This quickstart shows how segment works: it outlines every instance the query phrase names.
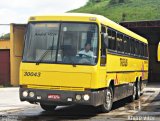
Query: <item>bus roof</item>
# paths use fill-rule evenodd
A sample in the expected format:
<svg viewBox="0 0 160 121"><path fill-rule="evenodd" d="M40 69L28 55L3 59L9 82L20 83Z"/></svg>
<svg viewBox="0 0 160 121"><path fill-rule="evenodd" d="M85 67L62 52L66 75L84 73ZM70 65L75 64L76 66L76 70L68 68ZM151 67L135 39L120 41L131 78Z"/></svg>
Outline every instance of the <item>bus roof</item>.
<svg viewBox="0 0 160 121"><path fill-rule="evenodd" d="M141 41L145 43L148 43L146 39L133 32L122 26L117 23L114 22L107 18L103 16L94 14L78 13L63 13L61 14L54 14L50 16L31 16L29 19L30 23L32 21L60 21L65 21L82 22L94 22L102 24L119 31L120 32L125 33L125 34L130 36Z"/></svg>

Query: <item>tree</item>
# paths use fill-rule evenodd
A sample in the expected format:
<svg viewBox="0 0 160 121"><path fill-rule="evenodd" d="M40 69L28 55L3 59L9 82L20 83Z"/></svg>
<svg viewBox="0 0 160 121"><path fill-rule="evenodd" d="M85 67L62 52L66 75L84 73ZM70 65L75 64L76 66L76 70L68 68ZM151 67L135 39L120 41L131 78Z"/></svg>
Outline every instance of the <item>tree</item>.
<svg viewBox="0 0 160 121"><path fill-rule="evenodd" d="M119 0L119 3L124 3L126 1L124 0Z"/></svg>
<svg viewBox="0 0 160 121"><path fill-rule="evenodd" d="M99 2L101 2L101 0L93 0L98 3Z"/></svg>
<svg viewBox="0 0 160 121"><path fill-rule="evenodd" d="M121 3L125 3L130 0L110 0L110 4L116 4Z"/></svg>
<svg viewBox="0 0 160 121"><path fill-rule="evenodd" d="M110 4L116 4L117 2L117 0L110 0Z"/></svg>
<svg viewBox="0 0 160 121"><path fill-rule="evenodd" d="M125 21L126 19L126 15L127 17L126 13L122 13L122 21Z"/></svg>
<svg viewBox="0 0 160 121"><path fill-rule="evenodd" d="M0 35L0 40L6 40L10 39L10 33L6 33L8 34L5 34L1 36Z"/></svg>

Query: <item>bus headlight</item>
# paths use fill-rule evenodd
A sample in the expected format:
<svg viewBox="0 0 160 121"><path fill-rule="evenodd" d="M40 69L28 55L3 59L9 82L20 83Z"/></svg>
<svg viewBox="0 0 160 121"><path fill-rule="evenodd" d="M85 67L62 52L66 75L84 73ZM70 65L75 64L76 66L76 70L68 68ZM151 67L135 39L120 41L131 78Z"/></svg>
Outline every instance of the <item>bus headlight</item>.
<svg viewBox="0 0 160 121"><path fill-rule="evenodd" d="M76 100L81 100L81 95L76 95Z"/></svg>
<svg viewBox="0 0 160 121"><path fill-rule="evenodd" d="M85 94L83 97L84 100L87 101L91 98L90 97L88 94Z"/></svg>
<svg viewBox="0 0 160 121"><path fill-rule="evenodd" d="M22 95L24 96L22 97L27 97L28 95L28 91L23 91Z"/></svg>
<svg viewBox="0 0 160 121"><path fill-rule="evenodd" d="M32 99L35 95L34 92L30 92L29 95Z"/></svg>

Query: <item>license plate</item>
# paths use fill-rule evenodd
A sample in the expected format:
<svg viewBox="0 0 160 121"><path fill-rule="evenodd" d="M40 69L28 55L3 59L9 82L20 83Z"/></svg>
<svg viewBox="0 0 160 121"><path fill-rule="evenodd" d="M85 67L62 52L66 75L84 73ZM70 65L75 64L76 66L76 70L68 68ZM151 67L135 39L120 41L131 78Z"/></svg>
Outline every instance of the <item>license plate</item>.
<svg viewBox="0 0 160 121"><path fill-rule="evenodd" d="M60 95L54 94L49 94L48 97L48 99L57 100L61 99L60 98Z"/></svg>

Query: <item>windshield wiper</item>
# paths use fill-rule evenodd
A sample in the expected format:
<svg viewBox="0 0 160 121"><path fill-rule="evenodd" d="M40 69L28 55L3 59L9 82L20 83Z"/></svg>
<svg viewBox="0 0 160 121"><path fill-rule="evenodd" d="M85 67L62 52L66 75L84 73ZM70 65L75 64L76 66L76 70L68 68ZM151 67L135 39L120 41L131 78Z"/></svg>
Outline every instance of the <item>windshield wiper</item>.
<svg viewBox="0 0 160 121"><path fill-rule="evenodd" d="M54 42L54 34L53 37L52 46L51 46L48 48L47 49L42 55L36 63L36 65L40 65L39 64L43 59L45 56L50 50L51 49L52 49L51 54L51 59L52 57L53 50Z"/></svg>
<svg viewBox="0 0 160 121"><path fill-rule="evenodd" d="M47 49L42 55L36 63L36 65L40 65L39 64L43 59L48 52L49 52L51 48L54 48L51 46L48 48Z"/></svg>

